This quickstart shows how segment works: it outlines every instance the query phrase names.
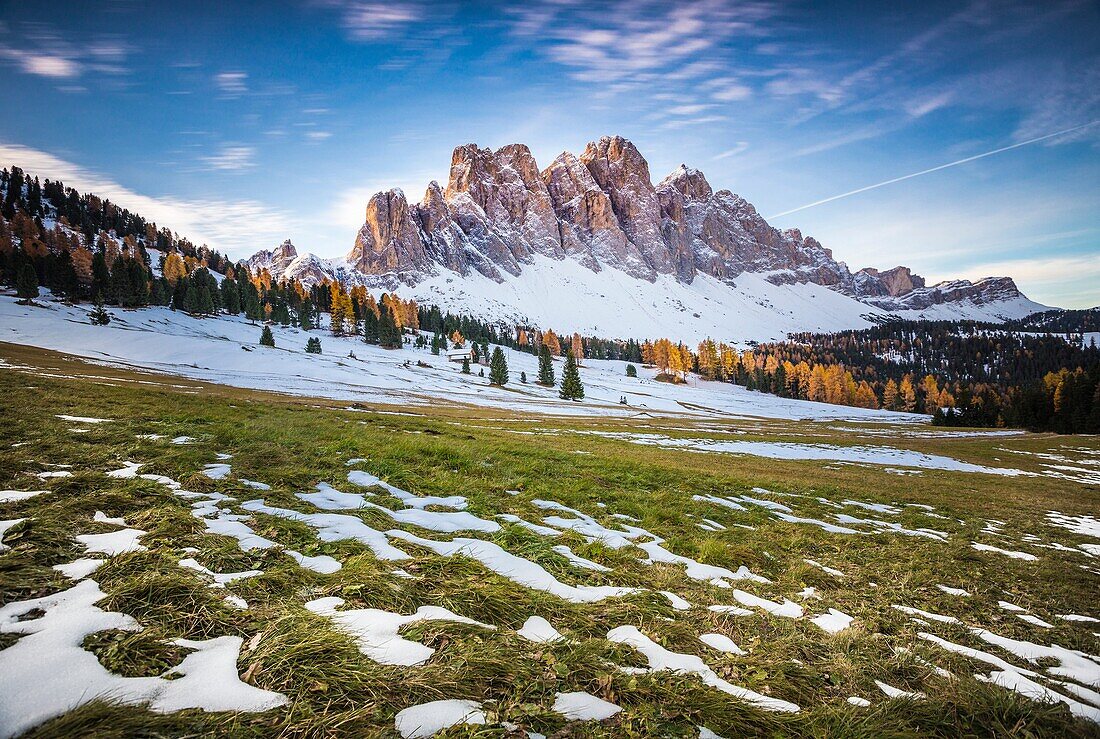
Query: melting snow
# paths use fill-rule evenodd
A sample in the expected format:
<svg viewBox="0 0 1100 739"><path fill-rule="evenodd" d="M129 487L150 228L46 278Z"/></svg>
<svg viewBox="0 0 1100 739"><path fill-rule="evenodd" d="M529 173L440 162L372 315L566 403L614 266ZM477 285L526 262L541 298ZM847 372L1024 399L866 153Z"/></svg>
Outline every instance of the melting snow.
<svg viewBox="0 0 1100 739"><path fill-rule="evenodd" d="M810 620L818 627L831 634L835 634L848 628L851 624L854 618L836 609L830 608L827 613L816 617Z"/></svg>
<svg viewBox="0 0 1100 739"><path fill-rule="evenodd" d="M400 636L398 631L406 625L428 620L457 622L492 629L496 627L454 614L447 609L435 606L422 606L412 615L403 615L377 609L368 608L337 611L338 607L344 604L344 600L337 597L328 597L307 602L304 607L317 614L329 618L339 629L355 638L361 652L373 660L382 664L406 666L418 665L427 661L435 650L427 646Z"/></svg>
<svg viewBox="0 0 1100 739"><path fill-rule="evenodd" d="M531 616L526 620L521 628L516 633L531 642L542 643L557 641L563 638L561 634L544 618L537 616Z"/></svg>
<svg viewBox="0 0 1100 739"><path fill-rule="evenodd" d="M16 490L0 490L0 503L20 502L39 495L48 493L51 491L44 490L20 491Z"/></svg>
<svg viewBox="0 0 1100 739"><path fill-rule="evenodd" d="M1033 561L1038 560L1038 557L1029 553L1018 551L1007 550L991 545L976 542L972 542L971 547L978 551L985 551L998 553L1014 559L1018 559L1028 561Z"/></svg>
<svg viewBox="0 0 1100 739"><path fill-rule="evenodd" d="M608 640L633 647L647 659L651 671L669 671L694 675L700 678L704 684L726 693L747 701L763 709L782 712L797 712L800 708L792 703L763 695L739 686L734 685L722 679L697 656L672 652L659 645L633 626L621 626L609 631L607 635Z"/></svg>
<svg viewBox="0 0 1100 739"><path fill-rule="evenodd" d="M537 564L508 552L495 543L478 539L456 538L449 542L432 541L404 531L388 531L389 535L427 548L442 556L466 556L479 561L490 570L508 579L530 588L550 593L568 601L579 603L595 602L636 592L635 588L604 586L573 586L563 583Z"/></svg>
<svg viewBox="0 0 1100 739"><path fill-rule="evenodd" d="M127 528L113 532L101 534L84 534L76 536L77 541L83 544L88 551L102 553L109 556L113 556L129 552L145 551L146 547L140 543L139 538L147 533L142 530Z"/></svg>
<svg viewBox="0 0 1100 739"><path fill-rule="evenodd" d="M99 424L112 422L112 419L107 419L91 417L74 416L61 414L57 414L56 417L62 420L70 422L94 424Z"/></svg>
<svg viewBox="0 0 1100 739"><path fill-rule="evenodd" d="M84 580L67 590L40 598L0 606L0 632L25 635L8 648L0 651L0 736L13 736L86 703L103 699L129 704L148 704L152 711L169 712L192 707L210 711L264 711L286 704L285 696L241 683L236 665L242 643L239 637L225 636L205 641L175 640L176 644L192 651L181 663L164 674L180 676L170 680L159 677L123 677L107 671L94 654L81 648L86 636L111 629L138 631L142 627L127 614L103 611L94 604L104 597L96 581ZM40 610L46 611L42 616L25 618Z"/></svg>
<svg viewBox="0 0 1100 739"><path fill-rule="evenodd" d="M450 727L462 724L467 725L482 725L486 723L486 717L480 703L470 700L446 699L412 706L401 711L395 716L395 729L405 739L424 739Z"/></svg>
<svg viewBox="0 0 1100 739"><path fill-rule="evenodd" d="M705 633L699 636L700 641L714 649L723 652L738 655L746 655L747 653L742 649L730 638L724 634L716 633Z"/></svg>
<svg viewBox="0 0 1100 739"><path fill-rule="evenodd" d="M564 693L557 693L552 710L569 720L578 721L603 720L609 718L622 710L619 706L582 691Z"/></svg>

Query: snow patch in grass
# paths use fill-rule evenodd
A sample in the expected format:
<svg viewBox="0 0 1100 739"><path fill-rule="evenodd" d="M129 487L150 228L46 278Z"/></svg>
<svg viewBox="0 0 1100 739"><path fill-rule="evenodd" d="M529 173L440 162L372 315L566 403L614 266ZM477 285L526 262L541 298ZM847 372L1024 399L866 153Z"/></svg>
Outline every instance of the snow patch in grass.
<svg viewBox="0 0 1100 739"><path fill-rule="evenodd" d="M0 520L0 552L6 551L11 548L3 543L3 538L7 531L26 520L26 518L16 518L18 519Z"/></svg>
<svg viewBox="0 0 1100 739"><path fill-rule="evenodd" d="M647 553L648 557L647 563L658 563L681 564L685 566L685 574L691 579L708 582L719 587L732 587L728 581L748 580L765 584L770 584L769 580L753 573L744 565L740 566L736 572L724 567L701 563L691 558L673 553L664 548L659 541L639 543L638 547Z"/></svg>
<svg viewBox="0 0 1100 739"><path fill-rule="evenodd" d="M378 477L363 471L350 471L347 475L348 482L363 487L381 487L400 500L407 506L419 508L424 508L432 505L460 510L465 509L467 505L466 497L458 496L441 497L437 496L418 496L383 481Z"/></svg>
<svg viewBox="0 0 1100 739"><path fill-rule="evenodd" d="M526 620L522 626L516 633L531 642L540 643L544 643L556 641L563 639L563 636L544 618L537 616L531 616Z"/></svg>
<svg viewBox="0 0 1100 739"><path fill-rule="evenodd" d="M953 587L941 584L937 584L936 587L943 592L947 594L962 597L971 597L971 593L970 593L964 589Z"/></svg>
<svg viewBox="0 0 1100 739"><path fill-rule="evenodd" d="M214 711L264 711L286 704L286 696L254 687L240 681L236 666L243 640L237 637L225 636L204 641L177 640L173 643L192 651L181 663L164 674L179 677L123 677L107 671L94 654L81 648L86 636L108 630L138 631L142 627L129 615L102 610L94 604L105 597L95 580L84 580L67 590L43 597L0 606L0 632L24 635L0 655L0 734L6 737L20 734L50 719L95 700L109 700L127 704L147 704L152 711L164 713L193 708ZM27 618L42 610L44 615Z"/></svg>
<svg viewBox="0 0 1100 739"><path fill-rule="evenodd" d="M565 693L557 692L552 710L571 721L600 721L609 718L622 710L620 706L601 699L586 692L578 691Z"/></svg>
<svg viewBox="0 0 1100 739"><path fill-rule="evenodd" d="M733 592L734 598L744 605L762 609L774 615L796 619L803 617L803 608L790 600L784 599L783 603L777 603L736 588Z"/></svg>
<svg viewBox="0 0 1100 739"><path fill-rule="evenodd" d="M104 553L108 556L114 556L130 552L145 551L146 547L139 541L140 537L146 534L146 531L129 528L125 528L114 532L99 534L84 534L76 536L77 541L83 544L88 552Z"/></svg>
<svg viewBox="0 0 1100 739"><path fill-rule="evenodd" d="M402 710L395 716L395 730L405 739L421 739L432 736L445 729L459 725L482 725L486 723L486 717L480 703L470 700L447 699L416 705Z"/></svg>
<svg viewBox="0 0 1100 739"><path fill-rule="evenodd" d="M1016 692L1037 701L1044 702L1061 702L1066 704L1073 715L1089 720L1096 723L1100 723L1100 709L1093 706L1086 705L1063 695L1031 680L1014 670L992 671L989 676L975 675L976 679L982 680Z"/></svg>
<svg viewBox="0 0 1100 739"><path fill-rule="evenodd" d="M611 568L575 554L567 545L555 545L552 549L557 553L565 557L573 565L586 569L602 572L610 572Z"/></svg>
<svg viewBox="0 0 1100 739"><path fill-rule="evenodd" d="M56 417L65 421L79 423L96 424L109 423L113 421L113 419L107 419L91 417L74 416L61 414L56 414Z"/></svg>
<svg viewBox="0 0 1100 739"><path fill-rule="evenodd" d="M1036 555L1024 552L1003 549L995 546L976 542L972 542L971 548L978 551L992 552L1001 554L1014 559L1018 559L1026 561L1035 561L1039 559Z"/></svg>
<svg viewBox="0 0 1100 739"><path fill-rule="evenodd" d="M695 675L705 684L718 690L741 699L766 710L782 712L796 712L800 710L797 705L780 699L769 697L730 683L722 679L697 656L669 651L645 635L634 626L620 626L609 631L606 638L613 642L630 646L639 652L647 659L650 671L669 671L678 673Z"/></svg>
<svg viewBox="0 0 1100 739"><path fill-rule="evenodd" d="M917 691L909 691L900 689L878 680L874 680L876 685L888 698L899 699L920 700L927 697L924 693Z"/></svg>
<svg viewBox="0 0 1100 739"><path fill-rule="evenodd" d="M201 473L210 479L219 480L223 479L229 475L231 471L231 465L223 463L213 463L205 465Z"/></svg>
<svg viewBox="0 0 1100 739"><path fill-rule="evenodd" d="M742 649L729 637L723 634L717 633L703 633L699 638L703 643L718 651L738 655L746 655L747 653Z"/></svg>
<svg viewBox="0 0 1100 739"><path fill-rule="evenodd" d="M816 617L809 621L830 634L835 634L849 628L854 618L836 609L830 608L827 613Z"/></svg>
<svg viewBox="0 0 1100 739"><path fill-rule="evenodd" d="M20 502L40 495L49 493L49 490L33 490L29 491L9 490L0 490L0 503Z"/></svg>
<svg viewBox="0 0 1100 739"><path fill-rule="evenodd" d="M846 576L842 571L833 568L811 559L804 559L804 562L838 578L845 578Z"/></svg>
<svg viewBox="0 0 1100 739"><path fill-rule="evenodd" d="M340 514L306 514L291 510L267 506L262 499L244 502L241 507L250 511L268 514L304 523L317 530L318 539L327 542L346 540L357 541L369 547L377 558L382 560L393 561L409 559L409 555L390 544L385 534L367 525L358 517Z"/></svg>
<svg viewBox="0 0 1100 739"><path fill-rule="evenodd" d="M605 586L574 586L563 583L539 565L531 561L508 552L494 542L465 538L456 538L448 542L433 541L403 531L393 530L386 534L424 547L442 556L467 556L480 562L490 570L514 582L536 590L550 593L570 602L589 603L637 592L636 588Z"/></svg>
<svg viewBox="0 0 1100 739"><path fill-rule="evenodd" d="M66 577L73 580L80 580L86 578L98 569L105 561L104 559L88 558L79 558L71 562L55 565L52 569L56 570Z"/></svg>
<svg viewBox="0 0 1100 739"><path fill-rule="evenodd" d="M327 597L306 602L305 608L332 621L339 630L354 637L362 653L376 662L389 665L409 666L422 664L428 660L435 650L425 645L400 636L399 631L404 626L422 621L448 621L495 629L493 626L458 615L444 608L435 606L421 606L414 614L404 615L377 609L367 608L342 611L336 610L346 601L337 597Z"/></svg>

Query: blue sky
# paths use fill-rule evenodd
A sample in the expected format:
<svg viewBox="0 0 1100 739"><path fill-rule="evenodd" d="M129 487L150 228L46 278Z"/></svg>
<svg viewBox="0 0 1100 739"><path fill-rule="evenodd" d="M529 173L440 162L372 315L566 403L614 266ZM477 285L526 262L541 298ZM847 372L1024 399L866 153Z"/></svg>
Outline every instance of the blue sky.
<svg viewBox="0 0 1100 739"><path fill-rule="evenodd" d="M333 257L349 250L371 192L397 185L418 200L430 179L445 181L454 145L527 143L543 167L562 150L580 151L600 135L621 134L636 142L657 181L683 161L704 171L713 186L741 193L768 217L865 187L1069 129L1074 131L773 218L773 224L813 235L853 267L908 265L933 280L1007 273L1036 301L1070 307L1100 305L1100 122L1100 75L1100 6L1095 1L866 3L572 1L444 3L408 0L202 3L128 1L29 3L0 0L0 61L5 103L0 114L0 161L102 192L179 231L242 257L291 237L299 249Z"/></svg>

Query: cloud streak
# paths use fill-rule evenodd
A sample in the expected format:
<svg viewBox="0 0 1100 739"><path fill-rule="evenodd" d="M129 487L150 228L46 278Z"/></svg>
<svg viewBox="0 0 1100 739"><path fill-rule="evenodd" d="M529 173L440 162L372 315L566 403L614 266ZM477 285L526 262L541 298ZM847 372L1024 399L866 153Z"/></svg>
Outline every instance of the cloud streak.
<svg viewBox="0 0 1100 739"><path fill-rule="evenodd" d="M1077 132L1100 123L1099 119L1088 123L1029 139L975 155L967 157L930 168L890 179L806 204L801 206L768 216L770 220L856 195L865 192L953 167L1032 144Z"/></svg>

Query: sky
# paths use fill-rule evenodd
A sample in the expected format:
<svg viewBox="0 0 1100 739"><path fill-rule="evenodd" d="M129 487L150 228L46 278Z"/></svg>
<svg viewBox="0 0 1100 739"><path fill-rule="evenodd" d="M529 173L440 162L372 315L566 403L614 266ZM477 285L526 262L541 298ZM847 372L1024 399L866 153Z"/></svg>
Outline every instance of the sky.
<svg viewBox="0 0 1100 739"><path fill-rule="evenodd" d="M452 148L470 142L493 148L516 142L528 144L541 166L604 135L623 135L638 145L656 182L682 162L702 170L714 189L729 189L747 198L774 225L814 236L854 269L905 264L932 281L1009 274L1032 300L1063 307L1100 306L1100 4L1093 0L889 3L851 2L582 0L467 2L330 0L209 2L116 0L41 3L0 0L0 162L102 194L178 232L241 258L291 238L299 250L335 257L350 250L371 193L397 186L418 201L432 178L446 183Z"/></svg>

